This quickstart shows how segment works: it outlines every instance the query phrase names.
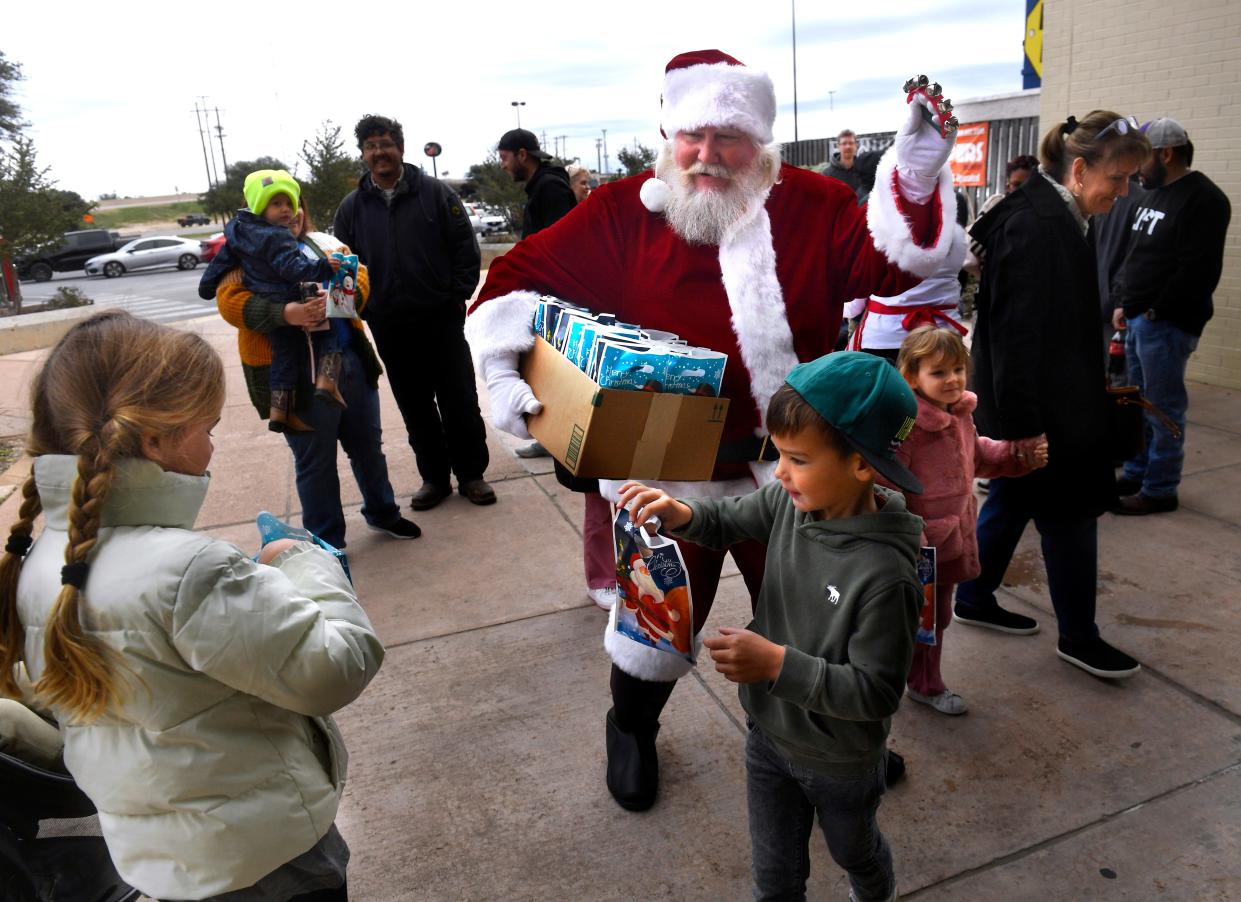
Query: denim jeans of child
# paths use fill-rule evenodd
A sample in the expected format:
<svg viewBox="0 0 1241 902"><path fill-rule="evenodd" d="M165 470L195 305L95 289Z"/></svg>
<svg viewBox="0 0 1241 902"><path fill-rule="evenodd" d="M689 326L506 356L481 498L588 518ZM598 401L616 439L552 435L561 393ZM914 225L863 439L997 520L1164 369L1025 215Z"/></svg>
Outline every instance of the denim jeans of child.
<svg viewBox="0 0 1241 902"><path fill-rule="evenodd" d="M1140 316L1127 319L1126 342L1126 360L1131 383L1138 386L1144 396L1162 410L1181 429L1181 438L1175 437L1157 417L1148 412L1145 419L1146 449L1124 464L1124 477L1142 483L1141 493L1149 497L1166 498L1175 496L1180 481L1184 457L1184 434L1188 401L1185 378L1188 359L1196 348L1199 339L1165 320L1151 320Z"/></svg>
<svg viewBox="0 0 1241 902"><path fill-rule="evenodd" d="M858 902L889 899L895 880L890 849L877 824L876 813L885 788L883 765L878 763L868 774L841 778L814 772L790 762L757 727L751 723L747 739L746 756L749 823L752 842L754 893L755 900L804 900L810 869L809 843L816 813L832 859L848 873L853 893Z"/></svg>

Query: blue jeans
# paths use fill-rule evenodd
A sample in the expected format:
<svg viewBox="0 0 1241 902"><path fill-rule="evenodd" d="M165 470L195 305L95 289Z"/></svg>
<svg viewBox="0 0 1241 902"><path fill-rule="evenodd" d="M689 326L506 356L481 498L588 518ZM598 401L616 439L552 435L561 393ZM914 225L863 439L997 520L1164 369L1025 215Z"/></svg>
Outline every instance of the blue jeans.
<svg viewBox="0 0 1241 902"><path fill-rule="evenodd" d="M1124 464L1124 478L1142 483L1141 494L1155 498L1175 497L1181 477L1184 455L1184 434L1188 401L1185 378L1188 359L1197 346L1199 339L1165 320L1150 320L1141 316L1127 319L1126 344L1126 360L1131 383L1138 386L1145 397L1162 410L1181 429L1181 438L1174 437L1159 419L1148 412L1145 417L1146 449Z"/></svg>
<svg viewBox="0 0 1241 902"><path fill-rule="evenodd" d="M858 902L889 899L893 891L895 880L890 849L876 822L876 814L885 788L883 764L876 765L869 774L853 777L828 776L791 763L757 727L751 722L746 745L747 790L755 900L805 900L805 884L810 872L809 843L815 813L833 860L848 872L853 893Z"/></svg>
<svg viewBox="0 0 1241 902"><path fill-rule="evenodd" d="M1033 520L1040 535L1049 591L1058 623L1059 637L1074 642L1088 642L1099 636L1095 620L1097 584L1097 517L1055 518L1033 515L1026 488L1016 478L992 478L989 494L977 518L977 534L981 571L979 576L958 586L955 604L968 614L970 607L980 611L994 608L998 605L994 594L1001 584L1016 548L1028 523Z"/></svg>
<svg viewBox="0 0 1241 902"><path fill-rule="evenodd" d="M381 431L378 391L367 385L359 358L351 348L344 350L338 388L349 408L344 409L316 397L303 418L315 431L307 433L285 432L285 438L294 455L297 491L303 510L303 526L332 545L343 548L345 544L345 521L341 503L336 451L337 441L348 456L355 479L363 495L362 516L368 524L383 527L396 523L402 517L389 481L386 459L381 449Z"/></svg>

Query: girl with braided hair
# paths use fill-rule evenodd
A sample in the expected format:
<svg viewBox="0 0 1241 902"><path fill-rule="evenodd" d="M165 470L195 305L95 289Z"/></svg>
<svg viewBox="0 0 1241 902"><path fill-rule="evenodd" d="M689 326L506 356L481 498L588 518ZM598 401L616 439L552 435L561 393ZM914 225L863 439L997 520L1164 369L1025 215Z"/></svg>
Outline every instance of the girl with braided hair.
<svg viewBox="0 0 1241 902"><path fill-rule="evenodd" d="M53 714L65 739L64 764L99 810L100 826L119 874L131 884L156 899L344 900L348 848L333 824L344 781L346 753L330 714L355 699L378 670L384 652L344 573L331 555L309 543L281 540L263 547L257 563L235 547L192 530L209 482L210 430L219 420L225 396L222 362L205 339L117 312L106 312L76 324L52 350L32 388L33 423L28 450L35 461L0 563L0 695L20 697L15 675L24 662L38 703ZM41 512L47 526L33 541L33 525Z"/></svg>

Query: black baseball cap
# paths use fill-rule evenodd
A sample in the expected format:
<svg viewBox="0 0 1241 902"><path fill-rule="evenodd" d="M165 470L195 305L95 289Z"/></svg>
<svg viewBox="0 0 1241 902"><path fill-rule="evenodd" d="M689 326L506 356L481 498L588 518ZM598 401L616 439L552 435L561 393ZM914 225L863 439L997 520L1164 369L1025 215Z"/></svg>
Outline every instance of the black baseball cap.
<svg viewBox="0 0 1241 902"><path fill-rule="evenodd" d="M546 161L552 159L551 155L541 149L538 139L531 131L523 129L514 129L505 133L500 140L497 149L515 153L520 150L525 150L530 155L537 159Z"/></svg>

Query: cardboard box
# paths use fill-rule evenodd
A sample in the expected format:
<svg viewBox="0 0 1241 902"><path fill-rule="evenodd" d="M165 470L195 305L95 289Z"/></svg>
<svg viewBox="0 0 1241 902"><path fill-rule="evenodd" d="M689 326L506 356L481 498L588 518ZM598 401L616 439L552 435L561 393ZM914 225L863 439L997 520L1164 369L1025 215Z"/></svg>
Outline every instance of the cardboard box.
<svg viewBox="0 0 1241 902"><path fill-rule="evenodd" d="M576 476L617 479L706 480L711 476L730 401L721 398L601 388L544 340L536 337L535 346L522 357L521 373L543 405L543 411L528 418L528 429L556 460Z"/></svg>

